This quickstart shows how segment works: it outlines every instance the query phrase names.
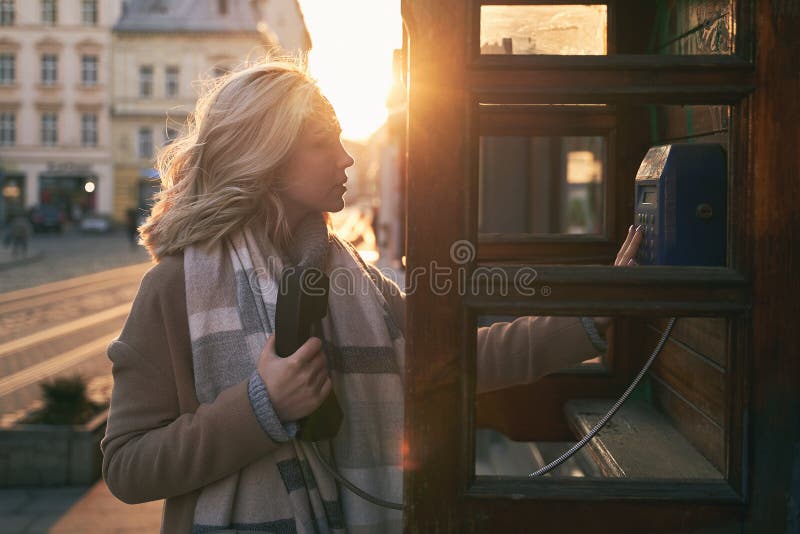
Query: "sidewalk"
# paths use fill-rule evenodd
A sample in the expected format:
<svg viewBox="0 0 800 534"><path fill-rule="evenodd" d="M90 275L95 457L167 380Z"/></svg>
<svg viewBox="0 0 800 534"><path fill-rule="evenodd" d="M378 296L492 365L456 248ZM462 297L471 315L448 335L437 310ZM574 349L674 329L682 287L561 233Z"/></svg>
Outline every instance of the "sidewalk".
<svg viewBox="0 0 800 534"><path fill-rule="evenodd" d="M160 528L163 501L156 501L135 505L126 505L112 496L104 482L100 480L93 487L82 486L47 489L8 489L0 490L0 522L4 533L15 534L54 533L61 534L96 533L100 534L123 533L158 533Z"/></svg>
<svg viewBox="0 0 800 534"><path fill-rule="evenodd" d="M88 532L102 534L109 533L158 533L160 529L163 504L162 500L133 505L124 504L112 495L104 482L100 480L55 523L49 532L53 534L75 534Z"/></svg>

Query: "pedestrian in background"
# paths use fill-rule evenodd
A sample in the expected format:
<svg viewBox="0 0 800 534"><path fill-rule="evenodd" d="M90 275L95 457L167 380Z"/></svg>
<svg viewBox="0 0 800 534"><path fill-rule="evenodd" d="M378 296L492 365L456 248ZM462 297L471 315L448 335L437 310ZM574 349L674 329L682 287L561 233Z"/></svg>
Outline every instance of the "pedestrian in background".
<svg viewBox="0 0 800 534"><path fill-rule="evenodd" d="M135 249L138 245L138 210L134 208L126 210L126 231L130 244L130 248Z"/></svg>
<svg viewBox="0 0 800 534"><path fill-rule="evenodd" d="M9 229L10 241L12 249L12 257L16 258L19 256L23 258L27 256L28 244L32 231L32 225L26 216L22 213L18 213L12 218Z"/></svg>

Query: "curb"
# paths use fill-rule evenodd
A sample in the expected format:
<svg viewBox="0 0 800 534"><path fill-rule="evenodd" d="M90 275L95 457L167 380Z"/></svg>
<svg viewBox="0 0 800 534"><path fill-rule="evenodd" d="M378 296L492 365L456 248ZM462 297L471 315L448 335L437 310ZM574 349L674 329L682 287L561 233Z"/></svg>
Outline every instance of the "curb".
<svg viewBox="0 0 800 534"><path fill-rule="evenodd" d="M43 251L37 251L32 254L25 257L25 258L0 262L0 271L6 270L11 268L25 265L29 264L34 263L43 259L45 255Z"/></svg>

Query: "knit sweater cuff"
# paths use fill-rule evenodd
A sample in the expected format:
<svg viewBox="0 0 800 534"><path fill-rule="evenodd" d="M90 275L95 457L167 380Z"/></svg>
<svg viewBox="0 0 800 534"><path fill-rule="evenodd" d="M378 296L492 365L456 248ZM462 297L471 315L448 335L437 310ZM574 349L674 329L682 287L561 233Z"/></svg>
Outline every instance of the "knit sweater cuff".
<svg viewBox="0 0 800 534"><path fill-rule="evenodd" d="M273 441L280 442L286 442L294 438L298 429L297 423L293 421L282 423L275 412L270 400L266 386L257 369L251 376L248 385L248 395L251 406L262 429Z"/></svg>

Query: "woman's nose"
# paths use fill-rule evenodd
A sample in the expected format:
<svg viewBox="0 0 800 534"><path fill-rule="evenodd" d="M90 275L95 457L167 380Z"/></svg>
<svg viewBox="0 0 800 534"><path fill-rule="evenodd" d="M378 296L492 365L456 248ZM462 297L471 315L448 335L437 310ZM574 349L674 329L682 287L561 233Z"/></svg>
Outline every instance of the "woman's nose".
<svg viewBox="0 0 800 534"><path fill-rule="evenodd" d="M354 164L354 159L347 151L343 144L340 143L341 152L340 159L340 166L343 168L348 168Z"/></svg>

